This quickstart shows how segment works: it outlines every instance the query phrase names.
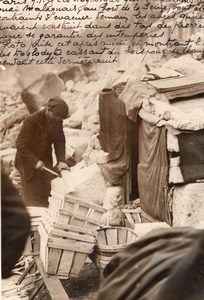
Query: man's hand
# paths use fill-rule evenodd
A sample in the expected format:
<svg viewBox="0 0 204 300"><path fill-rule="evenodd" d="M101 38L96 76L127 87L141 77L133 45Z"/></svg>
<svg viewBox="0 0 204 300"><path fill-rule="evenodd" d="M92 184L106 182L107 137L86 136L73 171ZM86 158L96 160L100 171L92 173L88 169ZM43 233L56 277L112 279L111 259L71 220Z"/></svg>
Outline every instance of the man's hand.
<svg viewBox="0 0 204 300"><path fill-rule="evenodd" d="M45 166L43 162L39 160L36 164L35 167L35 169L42 170L43 170L43 169Z"/></svg>
<svg viewBox="0 0 204 300"><path fill-rule="evenodd" d="M59 171L60 172L63 170L70 170L69 166L65 163L63 162L59 162L57 166L57 168Z"/></svg>

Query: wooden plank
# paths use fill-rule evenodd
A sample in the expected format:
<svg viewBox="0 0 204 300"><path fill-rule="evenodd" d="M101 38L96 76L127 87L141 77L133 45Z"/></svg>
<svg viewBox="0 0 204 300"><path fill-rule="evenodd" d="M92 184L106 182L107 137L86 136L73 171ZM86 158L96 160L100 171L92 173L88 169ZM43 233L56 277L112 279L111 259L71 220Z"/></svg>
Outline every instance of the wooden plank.
<svg viewBox="0 0 204 300"><path fill-rule="evenodd" d="M61 240L57 238L49 238L48 241L48 247L54 248L56 249L60 249L77 252L85 253L90 254L94 246L94 244L89 244L85 242L79 242L71 241L71 239L68 243L66 240L61 239Z"/></svg>
<svg viewBox="0 0 204 300"><path fill-rule="evenodd" d="M77 253L79 252L75 253L75 255L74 259L73 264L70 275L73 276L78 276L81 270L85 263L87 256L87 254L81 253Z"/></svg>
<svg viewBox="0 0 204 300"><path fill-rule="evenodd" d="M73 217L82 221L87 221L98 226L99 225L98 221L93 219L86 216L82 216L77 213L71 212L65 211L67 210L60 209L59 212L59 214L61 214L65 216L66 216L70 217L69 216Z"/></svg>
<svg viewBox="0 0 204 300"><path fill-rule="evenodd" d="M64 237L62 238L72 239L76 241L76 240L79 241L83 241L89 243L94 243L95 239L95 238L89 235L80 234L71 232L68 232L61 230L54 229L50 232L50 236L56 236L61 238ZM67 242L69 242L68 240Z"/></svg>
<svg viewBox="0 0 204 300"><path fill-rule="evenodd" d="M128 229L127 236L127 244L131 243L132 241L133 243L133 233L129 230Z"/></svg>
<svg viewBox="0 0 204 300"><path fill-rule="evenodd" d="M38 251L39 253L40 247L40 236L38 231L36 232L34 232L34 252Z"/></svg>
<svg viewBox="0 0 204 300"><path fill-rule="evenodd" d="M46 265L46 258L48 254L47 253L48 249L47 248L48 236L45 230L45 229L41 223L38 228L38 231L40 235L40 257L42 261L43 264Z"/></svg>
<svg viewBox="0 0 204 300"><path fill-rule="evenodd" d="M66 277L66 276L68 277L70 273L72 266L75 253L76 252L64 250L63 251L60 262L58 270L58 273L56 273L60 276Z"/></svg>
<svg viewBox="0 0 204 300"><path fill-rule="evenodd" d="M168 99L169 100L181 97L188 97L203 93L204 93L203 87L202 89L197 88L193 89L189 88L178 90L167 92L164 93L165 95Z"/></svg>
<svg viewBox="0 0 204 300"><path fill-rule="evenodd" d="M112 228L105 230L106 238L107 236L107 241L108 245L117 245L118 243L118 232L119 228Z"/></svg>
<svg viewBox="0 0 204 300"><path fill-rule="evenodd" d="M106 209L101 206L98 205L91 202L87 202L74 197L69 195L66 195L65 197L65 201L71 202L76 204L77 203L83 205L81 206L89 207L96 210L103 212L106 212Z"/></svg>
<svg viewBox="0 0 204 300"><path fill-rule="evenodd" d="M71 231L79 233L83 233L88 235L95 236L97 235L97 231L95 230L93 230L85 228L80 228L77 226L66 224L57 223L53 223L53 228L56 228L68 231Z"/></svg>
<svg viewBox="0 0 204 300"><path fill-rule="evenodd" d="M61 256L62 251L59 247L59 249L53 248L49 248L48 251L48 257L46 257L47 261L47 269L45 269L47 273L52 274L57 274L59 264Z"/></svg>
<svg viewBox="0 0 204 300"><path fill-rule="evenodd" d="M123 208L122 210L125 214L126 212L129 213L141 213L142 212L141 208L131 209L125 209Z"/></svg>
<svg viewBox="0 0 204 300"><path fill-rule="evenodd" d="M127 230L122 230L119 232L118 239L118 243L121 244L126 244L127 240Z"/></svg>
<svg viewBox="0 0 204 300"><path fill-rule="evenodd" d="M178 78L160 79L161 80L148 81L148 83L154 87L159 91L164 91L162 92L173 90L180 89L185 87L186 88L194 86L195 87L196 86L201 87L199 86L204 85L204 80L203 76L198 75L196 74L197 75L186 76ZM204 92L204 88L203 86L203 90Z"/></svg>
<svg viewBox="0 0 204 300"><path fill-rule="evenodd" d="M43 267L42 263L39 258L35 258L35 260L36 264L46 286L52 300L68 300L70 299L64 289L60 281L57 276L53 275L51 276L45 273L44 267Z"/></svg>
<svg viewBox="0 0 204 300"><path fill-rule="evenodd" d="M105 233L105 231L103 230L98 230L97 237L97 242L98 244L107 245L107 239Z"/></svg>
<svg viewBox="0 0 204 300"><path fill-rule="evenodd" d="M130 212L126 212L125 215L127 219L129 222L134 224L134 219L133 221L132 214Z"/></svg>

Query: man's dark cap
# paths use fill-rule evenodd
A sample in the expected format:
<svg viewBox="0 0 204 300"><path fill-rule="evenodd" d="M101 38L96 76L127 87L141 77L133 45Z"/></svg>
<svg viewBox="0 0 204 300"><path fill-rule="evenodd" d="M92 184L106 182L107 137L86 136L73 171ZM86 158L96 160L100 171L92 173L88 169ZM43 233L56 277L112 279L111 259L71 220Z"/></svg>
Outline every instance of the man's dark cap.
<svg viewBox="0 0 204 300"><path fill-rule="evenodd" d="M53 97L55 98L51 98L48 102L48 104L47 106L50 111L52 111L55 116L60 118L65 119L68 117L69 112L69 108L65 101L57 97Z"/></svg>

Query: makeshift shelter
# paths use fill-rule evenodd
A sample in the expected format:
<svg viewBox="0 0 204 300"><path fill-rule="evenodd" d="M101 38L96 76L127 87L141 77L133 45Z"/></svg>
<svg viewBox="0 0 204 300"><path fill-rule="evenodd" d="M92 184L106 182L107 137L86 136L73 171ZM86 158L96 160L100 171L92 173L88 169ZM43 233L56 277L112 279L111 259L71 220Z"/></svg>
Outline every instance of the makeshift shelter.
<svg viewBox="0 0 204 300"><path fill-rule="evenodd" d="M122 92L116 85L104 100L104 91L100 94L99 103L99 108L101 129L99 135L99 140L101 139L102 150L109 152L108 147L116 145L118 157L111 157L108 163L99 165L104 176L113 185L118 185L122 183L125 189L125 201L128 202L139 196L142 210L152 218L157 220L166 222L171 225L182 225L182 221L177 223L174 219L174 201L187 202L187 205L192 205L192 201L204 203L201 199L201 195L204 188L203 184L204 174L204 74L183 76L175 73L172 78L159 79L150 81L129 80L123 85ZM191 202L190 195L186 196L185 188L195 191ZM121 108L124 104L126 116L121 117ZM109 106L109 113L101 108L105 106ZM185 212L190 219L191 215L185 206ZM197 217L191 220L189 224L196 222ZM203 203L200 210L204 209ZM114 106L114 112L110 110ZM189 225L188 220L184 223ZM118 105L113 105L114 101ZM113 143L114 139L118 143ZM175 210L175 215L179 214Z"/></svg>

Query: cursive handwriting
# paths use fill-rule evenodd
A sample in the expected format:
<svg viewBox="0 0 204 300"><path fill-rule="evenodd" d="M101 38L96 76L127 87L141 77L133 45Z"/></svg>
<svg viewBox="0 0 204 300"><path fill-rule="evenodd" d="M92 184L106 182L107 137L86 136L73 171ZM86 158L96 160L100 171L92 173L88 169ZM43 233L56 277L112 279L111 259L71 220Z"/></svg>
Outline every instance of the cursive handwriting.
<svg viewBox="0 0 204 300"><path fill-rule="evenodd" d="M191 53L202 52L203 43L201 38L191 38L192 34L196 32L203 33L204 27L203 23L204 17L204 4L202 0L186 0L180 1L174 0L154 1L149 0L143 1L133 0L13 0L2 0L0 10L0 65L28 65L59 64L63 65L70 64L84 64L89 63L93 60L99 64L113 64L118 62L120 55L161 55L163 50L167 48L174 52L183 47L184 52L191 51Z"/></svg>

